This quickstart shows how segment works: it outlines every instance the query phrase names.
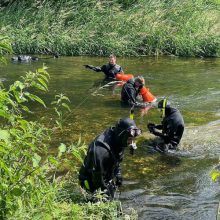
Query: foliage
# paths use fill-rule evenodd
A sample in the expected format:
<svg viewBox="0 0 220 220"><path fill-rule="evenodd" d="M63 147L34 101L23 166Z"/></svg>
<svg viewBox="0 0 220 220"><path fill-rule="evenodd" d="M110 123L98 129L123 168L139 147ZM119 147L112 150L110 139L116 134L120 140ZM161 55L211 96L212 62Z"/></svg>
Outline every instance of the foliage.
<svg viewBox="0 0 220 220"><path fill-rule="evenodd" d="M0 30L10 36L13 41L13 48L16 53L52 53L57 52L64 55L108 55L113 52L117 55L139 56L140 55L159 55L161 54L183 56L218 57L220 49L219 16L220 5L219 0L185 0L181 1L175 0L140 0L136 1L130 0L105 0L101 1L89 0L82 1L56 0L45 1L43 0L19 1L5 0L6 3L0 12L1 13Z"/></svg>
<svg viewBox="0 0 220 220"><path fill-rule="evenodd" d="M220 172L215 170L213 170L210 175L211 175L212 181L214 182L218 181L216 180L219 179L220 176Z"/></svg>
<svg viewBox="0 0 220 220"><path fill-rule="evenodd" d="M8 37L5 37L0 35L0 62L5 62L5 60L3 56L4 55L7 53L12 53L12 50Z"/></svg>
<svg viewBox="0 0 220 220"><path fill-rule="evenodd" d="M69 102L70 104L70 102L69 98L65 96L65 95L61 93L61 94L55 96L55 101L54 101L51 103L54 107L54 109L58 117L58 120L57 118L56 123L61 130L63 130L64 119L64 115L66 111L70 112L71 111L68 105Z"/></svg>

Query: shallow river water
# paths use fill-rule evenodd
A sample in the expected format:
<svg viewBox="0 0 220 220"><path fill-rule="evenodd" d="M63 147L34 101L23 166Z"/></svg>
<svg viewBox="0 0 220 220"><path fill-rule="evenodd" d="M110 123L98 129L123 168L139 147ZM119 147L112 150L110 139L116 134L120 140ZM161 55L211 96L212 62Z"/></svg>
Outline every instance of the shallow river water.
<svg viewBox="0 0 220 220"><path fill-rule="evenodd" d="M162 155L152 152L149 147L149 139L153 138L147 131L146 126L147 122L160 122L160 112L154 108L147 113L143 116L139 110L135 110L135 122L144 132L142 136L138 141L138 149L133 156L126 153L123 163L124 184L119 197L124 208L132 207L136 209L140 219L205 219L216 219L219 197L220 182L212 183L210 173L218 164L220 152L220 59L192 59L169 57L142 57L140 58L118 58L118 62L123 68L125 72L144 76L147 84L153 94L159 98L166 97L171 101L172 105L176 107L182 112L186 126L184 135L179 150L175 153L167 155ZM36 69L45 63L51 76L48 94L43 95L44 100L49 104L55 95L62 92L70 98L72 112L68 115L67 126L64 136L58 138L64 142L76 141L80 136L87 144L104 129L114 124L118 119L129 115L129 109L120 107L120 88L113 89L99 89L103 84L104 73L97 73L83 68L84 63L99 66L107 62L107 58L93 57L63 57L59 59L43 59L37 62L17 64L8 62L8 65L0 67L0 80L7 85L16 80L27 71ZM51 112L36 105L35 111L41 116L45 115L50 119Z"/></svg>

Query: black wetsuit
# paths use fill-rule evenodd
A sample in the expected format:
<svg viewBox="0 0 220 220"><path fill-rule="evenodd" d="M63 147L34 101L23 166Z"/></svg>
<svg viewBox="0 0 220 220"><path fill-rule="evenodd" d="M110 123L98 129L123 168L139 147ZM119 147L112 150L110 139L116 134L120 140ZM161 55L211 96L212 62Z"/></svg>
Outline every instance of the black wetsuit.
<svg viewBox="0 0 220 220"><path fill-rule="evenodd" d="M177 109L170 107L166 107L165 112L165 116L161 124L162 125L156 125L155 128L163 131L162 132L162 133L155 130L153 130L153 134L160 137L165 141L163 142L171 147L168 148L174 148L175 150L178 144L179 144L183 134L184 130L184 122L183 118L181 114Z"/></svg>
<svg viewBox="0 0 220 220"><path fill-rule="evenodd" d="M138 89L135 88L135 83L133 79L130 79L123 85L121 93L121 102L123 106L130 106L143 107L145 106L144 103L137 102L136 99L139 94L140 90L140 88Z"/></svg>
<svg viewBox="0 0 220 220"><path fill-rule="evenodd" d="M91 65L85 65L87 69L88 68L91 69L97 72L104 72L106 79L115 79L116 74L122 72L123 72L123 71L122 67L117 64L113 65L109 63L109 64L104 65L101 67L95 67Z"/></svg>
<svg viewBox="0 0 220 220"><path fill-rule="evenodd" d="M96 137L96 138L90 145L87 154L86 158L84 160L84 164L81 168L79 174L80 185L84 188L86 188L84 182L86 179L89 184L89 189L87 188L90 192L93 192L99 188L103 190L107 189L108 191L111 185L110 181L115 177L121 177L120 164L123 158L124 150L117 142L117 138L115 132L115 127L106 129L103 133Z"/></svg>

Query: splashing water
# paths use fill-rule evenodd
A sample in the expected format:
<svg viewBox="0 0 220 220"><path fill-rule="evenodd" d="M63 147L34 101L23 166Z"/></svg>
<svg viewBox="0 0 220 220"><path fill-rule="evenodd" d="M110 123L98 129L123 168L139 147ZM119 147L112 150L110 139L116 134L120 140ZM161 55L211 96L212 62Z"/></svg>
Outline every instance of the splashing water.
<svg viewBox="0 0 220 220"><path fill-rule="evenodd" d="M218 121L211 122L205 125L201 126L191 127L187 127L184 132L184 135L181 141L180 149L185 151L189 151L191 155L198 156L208 156L206 155L213 156L211 155L216 156L215 155L220 153L220 120L216 120Z"/></svg>

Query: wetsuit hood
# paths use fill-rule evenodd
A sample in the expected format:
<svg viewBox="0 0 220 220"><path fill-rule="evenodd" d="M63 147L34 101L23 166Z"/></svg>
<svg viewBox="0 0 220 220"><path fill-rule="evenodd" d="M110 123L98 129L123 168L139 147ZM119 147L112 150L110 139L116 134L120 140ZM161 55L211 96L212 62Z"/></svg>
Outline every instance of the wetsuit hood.
<svg viewBox="0 0 220 220"><path fill-rule="evenodd" d="M129 137L135 137L140 135L141 134L141 130L137 128L136 124L135 124L134 120L131 119L127 117L127 118L120 119L116 124L115 128L114 129L115 140L117 145L119 148L123 148L127 147L127 142Z"/></svg>
<svg viewBox="0 0 220 220"><path fill-rule="evenodd" d="M165 108L165 116L168 116L174 113L175 112L179 111L178 110L174 108L169 105Z"/></svg>

